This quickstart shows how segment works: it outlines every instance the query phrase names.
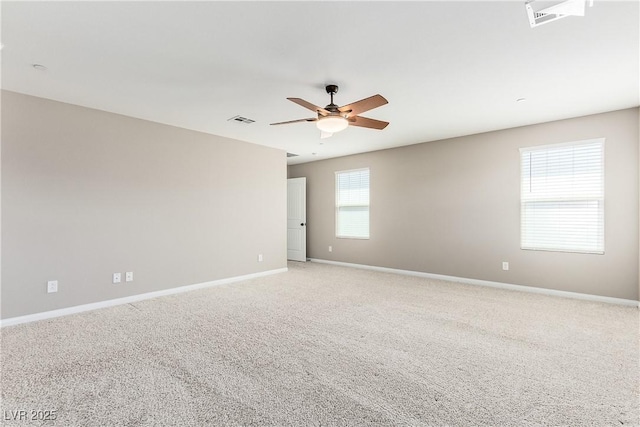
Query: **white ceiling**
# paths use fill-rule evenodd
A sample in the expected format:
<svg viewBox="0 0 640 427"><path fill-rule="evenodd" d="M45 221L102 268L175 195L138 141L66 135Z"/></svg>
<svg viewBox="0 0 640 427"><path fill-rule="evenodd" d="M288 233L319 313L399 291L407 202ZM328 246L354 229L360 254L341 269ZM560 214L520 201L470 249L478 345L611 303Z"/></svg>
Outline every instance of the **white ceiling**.
<svg viewBox="0 0 640 427"><path fill-rule="evenodd" d="M290 164L638 106L640 89L639 2L595 1L584 17L570 17L532 29L528 23L523 1L465 2L2 2L2 88L10 90L279 148L301 156L289 160ZM296 96L323 107L329 100L323 86L329 82L341 86L335 101L340 106L378 93L389 99L389 104L362 115L392 123L383 131L352 127L323 141L313 123L268 126L273 122L313 117L313 113L285 99ZM256 121L249 125L226 121L237 114ZM33 69L34 62L49 68L44 72Z"/></svg>

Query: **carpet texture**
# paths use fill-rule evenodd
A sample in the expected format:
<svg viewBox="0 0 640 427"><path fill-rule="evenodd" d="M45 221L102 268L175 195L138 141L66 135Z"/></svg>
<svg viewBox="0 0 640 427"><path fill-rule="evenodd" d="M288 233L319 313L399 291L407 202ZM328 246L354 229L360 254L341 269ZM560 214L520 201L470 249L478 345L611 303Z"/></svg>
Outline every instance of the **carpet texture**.
<svg viewBox="0 0 640 427"><path fill-rule="evenodd" d="M290 272L254 280L1 329L2 425L122 426L293 425L297 426L406 425L460 426L473 425L512 426L551 425L596 426L640 425L639 365L640 361L639 310L635 308L480 287L313 263L289 263ZM55 411L55 421L12 420L12 415L19 411Z"/></svg>

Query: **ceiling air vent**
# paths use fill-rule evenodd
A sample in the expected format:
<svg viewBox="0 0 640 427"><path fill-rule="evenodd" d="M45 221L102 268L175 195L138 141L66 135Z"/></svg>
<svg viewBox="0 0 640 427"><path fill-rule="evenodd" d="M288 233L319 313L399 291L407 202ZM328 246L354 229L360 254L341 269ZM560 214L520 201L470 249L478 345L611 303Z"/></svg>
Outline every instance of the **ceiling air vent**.
<svg viewBox="0 0 640 427"><path fill-rule="evenodd" d="M287 158L291 157L295 157L299 156L299 155L287 152Z"/></svg>
<svg viewBox="0 0 640 427"><path fill-rule="evenodd" d="M246 124L250 124L255 122L256 121L245 117L244 117L237 115L235 116L230 118L226 121L233 121Z"/></svg>
<svg viewBox="0 0 640 427"><path fill-rule="evenodd" d="M590 7L593 6L593 0L572 0L557 1L535 0L526 0L525 5L531 28L544 24L569 16L585 16L585 3L588 1Z"/></svg>

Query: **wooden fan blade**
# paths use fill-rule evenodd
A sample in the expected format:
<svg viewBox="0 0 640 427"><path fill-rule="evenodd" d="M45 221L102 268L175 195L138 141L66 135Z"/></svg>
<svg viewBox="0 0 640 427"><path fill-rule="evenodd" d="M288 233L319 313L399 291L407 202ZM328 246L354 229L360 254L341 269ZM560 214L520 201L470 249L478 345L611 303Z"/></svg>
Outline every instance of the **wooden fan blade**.
<svg viewBox="0 0 640 427"><path fill-rule="evenodd" d="M309 102L299 98L286 98L289 100L297 104L310 110L318 113L324 116L328 115L330 111L328 111L322 107L320 107L310 103Z"/></svg>
<svg viewBox="0 0 640 427"><path fill-rule="evenodd" d="M294 123L303 122L313 122L317 121L317 118L309 118L305 119L301 119L289 121L273 123L270 124L272 125L277 125Z"/></svg>
<svg viewBox="0 0 640 427"><path fill-rule="evenodd" d="M347 113L347 117L352 117L359 114L375 108L379 107L388 103L388 101L381 95L377 94L368 98L363 99L353 103L338 108L341 113Z"/></svg>
<svg viewBox="0 0 640 427"><path fill-rule="evenodd" d="M349 125L352 126L364 127L369 128L381 130L385 128L389 123L384 121L381 121L364 117L357 116L349 118Z"/></svg>

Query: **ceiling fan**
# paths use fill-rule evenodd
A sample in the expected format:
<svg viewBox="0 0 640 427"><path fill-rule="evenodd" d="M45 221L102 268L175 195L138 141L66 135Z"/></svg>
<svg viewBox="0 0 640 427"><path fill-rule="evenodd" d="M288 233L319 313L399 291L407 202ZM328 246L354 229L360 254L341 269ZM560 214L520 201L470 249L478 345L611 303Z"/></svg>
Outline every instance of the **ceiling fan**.
<svg viewBox="0 0 640 427"><path fill-rule="evenodd" d="M384 129L389 123L384 121L377 120L359 116L359 114L389 103L385 98L378 94L341 107L333 103L333 97L338 91L338 85L327 85L325 88L327 93L330 94L331 100L330 104L323 108L310 103L300 98L286 98L299 105L317 113L317 117L274 123L270 125L277 125L301 122L316 122L316 126L322 131L321 138L329 137L334 133L341 131L348 127L349 125L380 130Z"/></svg>

